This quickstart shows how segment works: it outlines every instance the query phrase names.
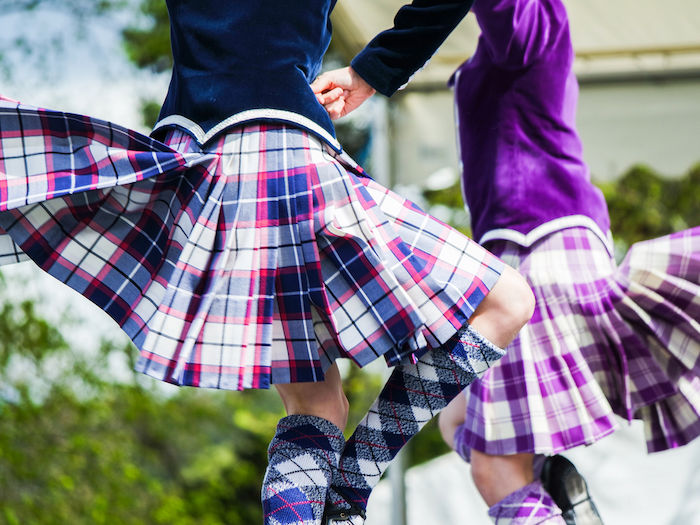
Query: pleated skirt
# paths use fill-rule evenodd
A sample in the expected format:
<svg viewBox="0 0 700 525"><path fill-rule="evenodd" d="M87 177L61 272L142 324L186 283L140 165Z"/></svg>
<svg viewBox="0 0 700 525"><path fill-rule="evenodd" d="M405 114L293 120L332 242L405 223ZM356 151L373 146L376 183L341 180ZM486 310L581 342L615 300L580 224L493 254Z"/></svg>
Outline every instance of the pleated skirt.
<svg viewBox="0 0 700 525"><path fill-rule="evenodd" d="M36 108L0 98L0 264L29 260L106 311L131 338L141 353L136 369L158 379L180 385L229 389L267 388L274 383L319 381L337 358L349 358L361 367L380 356L390 365L412 361L422 353L445 344L463 326L498 279L504 263L476 243L369 178L347 155L337 152L304 130L277 123L254 123L230 129L202 147L181 129L170 129L162 142L100 119Z"/></svg>
<svg viewBox="0 0 700 525"><path fill-rule="evenodd" d="M700 227L633 245L619 268L598 236L587 228L575 227L550 234L527 249L507 241L494 241L487 246L507 263L519 269L528 280L537 298L534 316L509 347L506 356L468 389L466 419L455 435L458 450L467 458L471 448L490 454L538 453L552 454L581 445L590 444L613 432L619 423L616 414L626 420L643 419L650 453L683 445L700 435Z"/></svg>

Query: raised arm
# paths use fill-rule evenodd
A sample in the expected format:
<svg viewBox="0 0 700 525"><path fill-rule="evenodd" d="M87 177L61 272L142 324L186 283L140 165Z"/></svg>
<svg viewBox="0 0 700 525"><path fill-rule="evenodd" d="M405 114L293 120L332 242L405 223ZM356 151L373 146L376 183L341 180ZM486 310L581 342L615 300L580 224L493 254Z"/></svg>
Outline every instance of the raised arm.
<svg viewBox="0 0 700 525"><path fill-rule="evenodd" d="M557 37L557 33L566 23L566 11L560 0L477 0L472 8L482 31L481 42L486 48L493 62L507 68L516 68L525 67L536 61L549 46L550 41Z"/></svg>
<svg viewBox="0 0 700 525"><path fill-rule="evenodd" d="M424 65L468 12L474 0L414 0L400 8L395 17L393 27L378 34L351 62L351 67L324 73L311 85L320 102L325 106L332 118L338 118L350 112L377 91L389 97L408 81L412 75Z"/></svg>
<svg viewBox="0 0 700 525"><path fill-rule="evenodd" d="M396 14L393 27L377 35L351 62L351 67L369 84L379 92L387 96L391 95L408 81L411 76L425 64L468 12L474 0L415 0L410 4L404 5Z"/></svg>

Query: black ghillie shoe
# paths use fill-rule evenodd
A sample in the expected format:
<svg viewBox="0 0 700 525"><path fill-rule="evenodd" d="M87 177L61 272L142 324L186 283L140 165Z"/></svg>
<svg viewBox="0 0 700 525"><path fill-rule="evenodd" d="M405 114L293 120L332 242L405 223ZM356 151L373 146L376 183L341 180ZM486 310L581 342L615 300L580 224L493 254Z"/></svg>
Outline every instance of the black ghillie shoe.
<svg viewBox="0 0 700 525"><path fill-rule="evenodd" d="M327 505L323 517L323 525L363 525L366 518L366 514L364 510L354 506L350 509L342 509Z"/></svg>
<svg viewBox="0 0 700 525"><path fill-rule="evenodd" d="M589 494L585 480L570 461L561 455L555 455L546 458L542 469L541 480L545 489L562 511L562 516L567 525L604 525L598 511Z"/></svg>

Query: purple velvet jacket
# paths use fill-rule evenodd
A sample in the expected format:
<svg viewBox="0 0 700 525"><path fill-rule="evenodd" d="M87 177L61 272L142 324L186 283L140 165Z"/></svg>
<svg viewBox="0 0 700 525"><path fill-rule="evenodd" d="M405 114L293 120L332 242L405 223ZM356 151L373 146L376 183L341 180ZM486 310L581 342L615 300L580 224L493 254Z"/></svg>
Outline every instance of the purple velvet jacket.
<svg viewBox="0 0 700 525"><path fill-rule="evenodd" d="M609 224L607 207L601 192L591 184L588 169L582 158L582 146L575 127L578 85L572 70L573 53L566 10L560 0L476 0L472 8L482 31L476 53L457 70L452 79L455 93L462 164L464 196L471 213L474 238L482 242L494 239L507 239L527 247L546 234L571 226L588 226L606 241Z"/></svg>

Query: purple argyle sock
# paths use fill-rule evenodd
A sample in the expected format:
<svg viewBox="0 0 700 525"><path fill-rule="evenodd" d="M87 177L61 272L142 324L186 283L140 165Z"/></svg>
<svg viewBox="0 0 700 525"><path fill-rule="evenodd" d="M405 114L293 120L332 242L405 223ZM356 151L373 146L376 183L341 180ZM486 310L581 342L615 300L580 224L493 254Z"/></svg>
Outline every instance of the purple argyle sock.
<svg viewBox="0 0 700 525"><path fill-rule="evenodd" d="M488 514L493 521L495 525L566 525L562 512L542 485L541 481L538 480L508 495L489 509Z"/></svg>
<svg viewBox="0 0 700 525"><path fill-rule="evenodd" d="M281 419L278 424L276 433L268 449L269 461L262 487L261 495L265 525L320 525L330 482L344 444L343 432L332 423L319 417L304 415L292 415Z"/></svg>

